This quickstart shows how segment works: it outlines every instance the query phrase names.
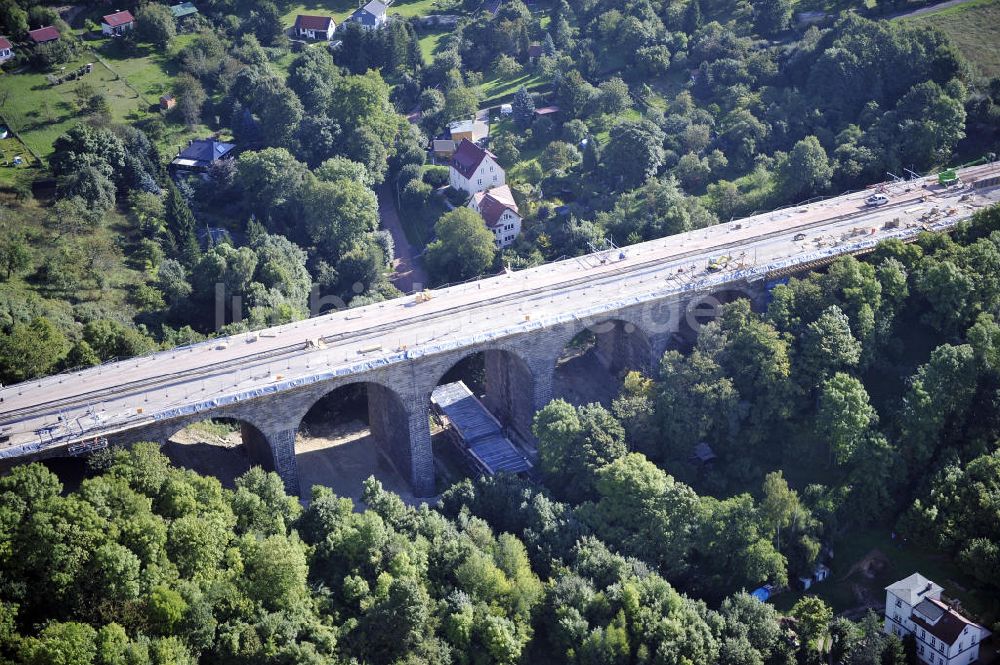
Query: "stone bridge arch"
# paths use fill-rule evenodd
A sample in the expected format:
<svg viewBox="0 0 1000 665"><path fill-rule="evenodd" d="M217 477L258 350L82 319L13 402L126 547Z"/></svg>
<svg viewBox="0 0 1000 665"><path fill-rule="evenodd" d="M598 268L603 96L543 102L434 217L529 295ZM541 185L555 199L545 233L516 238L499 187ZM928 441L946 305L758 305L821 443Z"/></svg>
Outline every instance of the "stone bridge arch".
<svg viewBox="0 0 1000 665"><path fill-rule="evenodd" d="M509 433L522 440L531 440L531 424L536 410L539 391L548 388L547 394L551 394L551 378L546 358L531 353L531 348L521 350L517 344L506 343L481 346L443 354L434 364L435 371L428 373L428 378L421 389L428 404L433 391L438 385L462 378L454 372L464 362L481 356L483 374L481 386L473 385L468 386L475 393L482 392L484 405L504 426Z"/></svg>
<svg viewBox="0 0 1000 665"><path fill-rule="evenodd" d="M570 325L559 335L564 349L575 341L588 337L592 337L596 353L601 363L610 374L616 375L628 370L636 370L648 374L655 365L656 351L653 336L646 332L644 322L638 312L623 311L613 313L607 316L591 317L578 320L574 325Z"/></svg>
<svg viewBox="0 0 1000 665"><path fill-rule="evenodd" d="M754 311L760 311L765 307L766 293L762 285L753 285L742 282L734 282L727 285L723 288L693 295L688 300L685 305L678 332L683 344L689 346L694 344L701 328L719 317L723 306L740 299L748 299Z"/></svg>
<svg viewBox="0 0 1000 665"><path fill-rule="evenodd" d="M211 410L201 411L151 423L146 426L108 437L108 443L113 446L129 446L146 441L157 443L162 448L179 433L190 426L207 421L221 420L232 421L238 424L242 445L248 461L248 467L259 466L265 470L278 472L286 483L286 490L291 491L291 487L280 462L280 435L268 427L266 422L248 402L230 405ZM215 471L200 468L200 464L190 464L193 469L202 473L211 474ZM203 445L211 446L215 445L207 442Z"/></svg>
<svg viewBox="0 0 1000 665"><path fill-rule="evenodd" d="M427 478L422 462L430 455L429 430L426 435L426 451L424 451L424 438L416 425L419 418L414 412L416 406L411 395L401 392L394 387L388 377L374 376L360 376L316 384L303 394L289 416L297 433L311 416L315 419L324 417L321 410L331 411L347 401L356 401L360 393L366 403L366 422L370 437L378 455L392 466L400 476L410 482L417 496L430 496L419 492L433 490L433 464L431 459L430 474ZM420 467L422 474L414 474L415 467Z"/></svg>

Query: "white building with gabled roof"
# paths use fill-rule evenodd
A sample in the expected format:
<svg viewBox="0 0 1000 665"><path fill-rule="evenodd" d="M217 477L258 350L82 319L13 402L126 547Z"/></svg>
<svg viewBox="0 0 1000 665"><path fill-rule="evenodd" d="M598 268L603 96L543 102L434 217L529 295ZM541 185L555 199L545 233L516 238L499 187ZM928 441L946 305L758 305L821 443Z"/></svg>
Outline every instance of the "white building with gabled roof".
<svg viewBox="0 0 1000 665"><path fill-rule="evenodd" d="M512 244L521 231L522 219L510 188L506 184L481 192L475 193L467 205L482 216L487 227L493 233L495 245L500 249Z"/></svg>
<svg viewBox="0 0 1000 665"><path fill-rule="evenodd" d="M932 665L968 665L977 662L980 643L990 634L988 630L966 618L941 599L942 587L917 572L886 587L886 604L884 632L902 637L913 634L917 648L917 656L920 662Z"/></svg>
<svg viewBox="0 0 1000 665"><path fill-rule="evenodd" d="M449 184L454 189L463 191L470 195L506 184L504 169L499 164L495 155L489 151L464 138L458 145L452 157L449 173Z"/></svg>

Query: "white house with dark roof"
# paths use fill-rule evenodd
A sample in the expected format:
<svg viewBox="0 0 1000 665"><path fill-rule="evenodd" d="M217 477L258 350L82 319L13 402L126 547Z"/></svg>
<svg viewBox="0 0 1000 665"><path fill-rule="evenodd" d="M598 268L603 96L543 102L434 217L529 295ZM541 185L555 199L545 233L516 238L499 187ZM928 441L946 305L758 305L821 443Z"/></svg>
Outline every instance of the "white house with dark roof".
<svg viewBox="0 0 1000 665"><path fill-rule="evenodd" d="M964 617L941 599L942 587L917 573L886 587L885 633L900 636L913 635L916 642L918 660L931 665L967 665L978 661L980 642L991 634L988 630Z"/></svg>
<svg viewBox="0 0 1000 665"><path fill-rule="evenodd" d="M336 28L336 24L333 18L328 16L297 15L293 29L294 33L297 37L314 40L324 40L328 41L332 40Z"/></svg>
<svg viewBox="0 0 1000 665"><path fill-rule="evenodd" d="M482 216L487 227L493 233L495 245L499 248L507 247L514 241L521 231L522 218L509 186L505 184L485 191L475 193L467 206L474 210Z"/></svg>
<svg viewBox="0 0 1000 665"><path fill-rule="evenodd" d="M358 23L364 28L370 30L376 29L384 26L388 18L387 13L387 5L379 0L371 0L367 4L357 10L350 16L348 20Z"/></svg>
<svg viewBox="0 0 1000 665"><path fill-rule="evenodd" d="M506 184L504 170L499 164L495 155L488 150L479 146L464 138L456 149L451 161L449 171L449 184L454 189L463 191L470 195Z"/></svg>

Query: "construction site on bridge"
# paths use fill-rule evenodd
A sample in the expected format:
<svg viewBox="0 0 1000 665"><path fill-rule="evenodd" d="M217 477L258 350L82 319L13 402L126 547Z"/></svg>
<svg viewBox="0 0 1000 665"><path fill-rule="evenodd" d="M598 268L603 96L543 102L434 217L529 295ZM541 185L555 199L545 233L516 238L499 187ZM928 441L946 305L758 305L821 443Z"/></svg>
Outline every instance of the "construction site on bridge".
<svg viewBox="0 0 1000 665"><path fill-rule="evenodd" d="M508 337L593 320L638 304L771 280L827 264L840 255L868 253L880 242L894 237L908 242L924 231L945 231L987 205L1000 201L1000 164L990 164L960 170L942 181L936 177L886 183L868 190L775 211L622 248L615 247L558 262L275 327L5 387L0 392L0 460L43 456L71 446L100 446L108 437L156 423L197 415L210 418L216 410L329 381L352 377L477 345L499 343ZM887 200L874 206L868 199L877 195Z"/></svg>

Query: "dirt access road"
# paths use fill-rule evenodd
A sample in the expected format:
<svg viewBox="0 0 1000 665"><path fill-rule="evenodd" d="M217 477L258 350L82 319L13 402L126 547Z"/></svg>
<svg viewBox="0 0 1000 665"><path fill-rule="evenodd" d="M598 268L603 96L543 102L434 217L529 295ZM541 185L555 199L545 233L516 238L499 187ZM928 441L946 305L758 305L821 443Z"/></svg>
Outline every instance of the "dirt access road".
<svg viewBox="0 0 1000 665"><path fill-rule="evenodd" d="M413 293L416 289L421 289L428 284L427 276L421 262L420 252L422 248L417 248L410 244L404 231L395 203L392 186L388 183L383 183L377 190L381 228L389 231L393 239L395 250L395 256L392 262L394 272L391 278L392 283L401 291L406 294Z"/></svg>

